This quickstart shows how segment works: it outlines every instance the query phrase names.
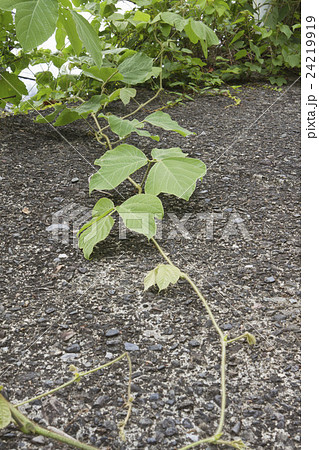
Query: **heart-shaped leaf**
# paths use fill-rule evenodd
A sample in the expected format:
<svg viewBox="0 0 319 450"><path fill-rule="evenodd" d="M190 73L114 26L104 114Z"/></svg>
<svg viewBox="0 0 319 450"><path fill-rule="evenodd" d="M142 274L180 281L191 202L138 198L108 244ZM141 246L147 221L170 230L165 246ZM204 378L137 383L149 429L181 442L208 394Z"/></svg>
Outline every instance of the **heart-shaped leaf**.
<svg viewBox="0 0 319 450"><path fill-rule="evenodd" d="M156 284L160 290L166 289L170 284L176 284L178 280L182 275L179 269L175 266L167 264L160 264L154 269L148 272L144 280L144 290L148 289L152 286Z"/></svg>
<svg viewBox="0 0 319 450"><path fill-rule="evenodd" d="M17 2L16 8L15 21L17 37L22 46L25 51L29 51L46 41L51 36L55 30L58 17L58 0L30 0L26 1Z"/></svg>
<svg viewBox="0 0 319 450"><path fill-rule="evenodd" d="M157 161L169 158L176 157L185 157L188 155L182 151L179 147L174 147L172 148L164 149L160 149L156 148L152 149L151 154L154 160L158 160Z"/></svg>
<svg viewBox="0 0 319 450"><path fill-rule="evenodd" d="M182 127L175 121L171 119L170 115L161 111L157 111L157 112L151 114L144 119L144 121L168 131L174 131L184 136L187 136L195 133L193 133Z"/></svg>
<svg viewBox="0 0 319 450"><path fill-rule="evenodd" d="M82 227L78 233L79 239L79 248L83 249L83 252L86 259L89 259L94 247L98 242L103 241L107 237L111 230L114 224L114 220L109 214L115 209L112 201L106 198L102 198L97 202L92 211L92 219Z"/></svg>
<svg viewBox="0 0 319 450"><path fill-rule="evenodd" d="M183 199L188 200L195 189L197 180L205 175L206 171L206 167L204 163L197 159L185 157L175 157L161 160L154 164L149 173L145 186L145 192L149 194L157 195L161 192L171 194Z"/></svg>
<svg viewBox="0 0 319 450"><path fill-rule="evenodd" d="M108 190L113 189L122 182L135 171L147 164L148 160L142 151L132 145L122 144L112 150L108 151L99 159L94 163L101 166L100 170L91 177L89 189L91 193L94 190Z"/></svg>
<svg viewBox="0 0 319 450"><path fill-rule="evenodd" d="M126 227L135 232L140 233L148 237L149 239L156 234L156 227L155 218L162 219L164 212L162 204L159 198L155 196L147 194L138 194L126 200L123 204L116 208L122 219Z"/></svg>

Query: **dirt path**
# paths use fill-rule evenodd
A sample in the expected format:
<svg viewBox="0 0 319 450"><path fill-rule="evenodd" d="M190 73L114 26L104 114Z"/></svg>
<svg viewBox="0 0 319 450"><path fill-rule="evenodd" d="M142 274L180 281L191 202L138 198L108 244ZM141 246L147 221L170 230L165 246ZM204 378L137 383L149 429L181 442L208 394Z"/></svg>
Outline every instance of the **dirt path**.
<svg viewBox="0 0 319 450"><path fill-rule="evenodd" d="M118 239L119 229L115 227L107 241L99 246L92 261L86 261L73 243L71 231L85 219L99 195L88 196L88 176L95 172L91 164L104 151L87 133L86 122L53 130L50 126L34 124L28 117L8 117L0 120L1 176L1 212L2 258L0 320L0 381L11 401L21 401L70 379L68 366L72 363L82 371L102 364L122 353L125 347L132 348L134 408L127 429L127 443L120 444L116 425L126 414L123 402L127 384L128 369L125 361L51 397L25 407L29 417L45 425L49 424L98 447L113 449L175 449L213 433L218 420L219 404L219 342L209 320L190 288L183 282L159 295L154 289L143 294L143 276L161 260L155 249L140 236L129 232L125 239ZM161 244L175 262L196 280L210 304L221 327L233 337L247 330L255 334L258 344L252 348L239 342L230 346L228 356L228 405L224 438L240 437L253 449L300 449L300 267L300 173L300 85L295 85L284 94L261 86L245 87L238 95L241 99L241 106L225 108L233 103L229 98L206 96L169 110L174 119L198 135L187 138L163 131L160 143L150 142L146 138L132 137L129 142L143 149L180 146L192 156L200 158L207 164L208 172L189 202L162 196L167 217L163 224ZM1 433L0 449L64 448L41 438L23 437L11 427ZM60 213L70 228L57 238L48 227L59 221ZM115 203L120 203L132 187L124 185L111 195ZM270 107L260 121L254 121Z"/></svg>

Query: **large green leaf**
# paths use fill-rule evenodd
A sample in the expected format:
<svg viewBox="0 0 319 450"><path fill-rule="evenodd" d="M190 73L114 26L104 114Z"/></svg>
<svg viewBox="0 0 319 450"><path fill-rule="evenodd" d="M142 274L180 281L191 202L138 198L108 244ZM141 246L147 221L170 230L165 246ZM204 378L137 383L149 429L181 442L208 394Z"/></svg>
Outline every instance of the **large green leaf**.
<svg viewBox="0 0 319 450"><path fill-rule="evenodd" d="M175 121L171 119L170 115L161 111L158 111L151 114L144 119L144 121L168 131L174 131L184 136L192 135L193 133L182 127Z"/></svg>
<svg viewBox="0 0 319 450"><path fill-rule="evenodd" d="M136 89L130 88L124 88L120 89L120 98L122 101L124 105L127 105L130 101L132 97L133 99L136 95Z"/></svg>
<svg viewBox="0 0 319 450"><path fill-rule="evenodd" d="M185 157L188 155L182 151L179 147L174 147L172 148L164 149L160 149L156 148L152 149L151 154L154 160L158 160L157 161L169 158L176 157Z"/></svg>
<svg viewBox="0 0 319 450"><path fill-rule="evenodd" d="M141 136L149 137L153 139L158 141L160 137L151 135L147 130L143 130L144 124L136 119L134 119L131 121L126 119L122 119L114 115L106 116L102 114L98 117L104 117L108 120L111 130L115 133L121 138L123 138L134 132Z"/></svg>
<svg viewBox="0 0 319 450"><path fill-rule="evenodd" d="M147 159L143 152L134 146L126 144L122 144L112 150L108 151L99 159L94 163L101 166L100 170L91 177L89 188L90 192L94 190L108 190L113 189L122 182L135 171L147 164Z"/></svg>
<svg viewBox="0 0 319 450"><path fill-rule="evenodd" d="M116 68L108 67L103 67L99 68L95 66L90 67L86 66L83 66L83 72L84 74L97 80L102 82L106 82L109 78L112 81L119 81L123 80L123 75L120 74Z"/></svg>
<svg viewBox="0 0 319 450"><path fill-rule="evenodd" d="M79 236L79 248L83 249L83 252L86 259L89 259L95 245L106 238L110 232L114 224L114 219L109 215L114 209L114 205L111 200L106 198L101 198L96 204L93 209L92 214L92 220L85 224L80 230L78 234Z"/></svg>
<svg viewBox="0 0 319 450"><path fill-rule="evenodd" d="M161 12L161 17L162 21L170 25L175 27L178 31L182 31L187 23L188 21L184 19L181 15L174 13L166 11L162 13Z"/></svg>
<svg viewBox="0 0 319 450"><path fill-rule="evenodd" d="M10 408L5 398L0 394L0 430L7 427L10 423L12 419L11 414Z"/></svg>
<svg viewBox="0 0 319 450"><path fill-rule="evenodd" d="M95 63L99 67L101 67L102 61L102 52L100 43L99 38L97 34L91 24L82 16L76 12L72 10L72 15L75 22L77 32L85 47L93 59Z"/></svg>
<svg viewBox="0 0 319 450"><path fill-rule="evenodd" d="M54 126L63 126L73 122L81 118L81 116L74 110L72 110L67 108L65 109L64 109L58 117L56 121L54 122Z"/></svg>
<svg viewBox="0 0 319 450"><path fill-rule="evenodd" d="M156 234L156 227L155 218L162 219L164 212L162 204L159 198L155 196L146 194L137 194L127 200L122 204L116 208L122 219L126 227L133 231L143 234L150 239L152 237Z"/></svg>
<svg viewBox="0 0 319 450"><path fill-rule="evenodd" d="M156 283L160 291L167 288L171 284L176 284L178 280L182 274L178 268L174 266L167 264L159 264L156 268L148 272L144 280L144 289L145 291Z"/></svg>
<svg viewBox="0 0 319 450"><path fill-rule="evenodd" d="M25 51L29 51L46 41L51 36L55 30L58 17L58 0L28 0L30 1L19 2L16 6L15 22L17 37L22 46Z"/></svg>
<svg viewBox="0 0 319 450"><path fill-rule="evenodd" d="M81 115L84 118L86 118L88 114L92 112L96 113L101 107L101 106L107 102L108 98L106 95L102 94L103 95L96 95L92 96L89 100L83 103L79 106L75 108L74 107L74 111Z"/></svg>
<svg viewBox="0 0 319 450"><path fill-rule="evenodd" d="M75 22L72 15L70 11L64 8L60 8L59 20L60 20L69 39L71 45L76 55L79 55L82 49L83 44L82 43L80 39L77 31Z"/></svg>
<svg viewBox="0 0 319 450"><path fill-rule="evenodd" d="M139 122L136 118L131 121L126 119L122 119L114 115L109 115L108 118L109 123L111 130L115 133L121 138L127 136L133 132L136 131L138 126L143 128L143 123Z"/></svg>
<svg viewBox="0 0 319 450"><path fill-rule="evenodd" d="M187 200L189 199L195 189L197 179L202 178L206 172L206 167L204 163L197 159L182 157L173 157L157 162L150 170L145 186L145 192L149 194L157 195L161 193L165 193L172 194L180 198Z"/></svg>
<svg viewBox="0 0 319 450"><path fill-rule="evenodd" d="M137 53L132 56L126 59L118 66L118 70L123 76L123 82L130 84L136 84L144 82L147 78L149 73L152 69L153 59L149 57L142 53Z"/></svg>
<svg viewBox="0 0 319 450"><path fill-rule="evenodd" d="M4 107L7 101L16 105L21 101L22 95L27 95L28 93L27 89L23 82L19 80L18 76L12 73L4 72L0 72L0 107ZM2 97L3 99L5 100L1 101ZM11 97L6 99L6 97Z"/></svg>

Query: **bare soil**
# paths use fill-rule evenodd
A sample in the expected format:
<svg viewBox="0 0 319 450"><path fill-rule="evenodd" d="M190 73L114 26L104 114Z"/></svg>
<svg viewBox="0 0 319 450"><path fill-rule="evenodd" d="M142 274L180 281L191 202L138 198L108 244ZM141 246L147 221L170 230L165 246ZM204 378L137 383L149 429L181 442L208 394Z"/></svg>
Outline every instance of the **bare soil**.
<svg viewBox="0 0 319 450"><path fill-rule="evenodd" d="M35 124L30 116L7 116L0 120L1 176L1 215L2 257L0 318L0 381L10 402L19 402L57 386L73 377L68 368L71 363L81 370L89 370L118 356L127 348L132 348L134 409L126 429L126 443L120 441L117 426L126 414L124 403L128 379L128 368L125 360L55 394L21 408L33 420L45 426L54 426L75 437L103 449L174 449L213 434L218 422L220 403L219 381L220 351L218 337L201 304L185 281L159 293L154 289L143 293L143 276L162 260L154 247L142 236L129 232L120 239L118 224L105 242L97 246L91 261L86 261L73 240L73 231L88 218L88 214L101 194L88 195L88 178L95 170L93 161L105 151L91 136L88 122L84 121L55 129L47 124ZM148 152L153 147L179 147L206 163L208 170L189 202L161 195L166 213L160 243L175 263L194 279L206 297L222 329L234 338L247 330L256 336L257 346L251 347L241 341L228 347L227 379L228 401L224 439L241 438L252 450L300 449L300 84L279 92L260 85L245 86L237 95L242 101L237 107L229 97L206 95L169 110L171 117L197 134L188 138L162 131L159 143L135 135L126 141ZM0 432L0 449L61 449L66 447L40 437L22 435L13 425ZM118 205L134 190L125 183L109 195ZM164 96L148 106L141 117L166 103ZM56 235L47 228L64 220L64 232ZM116 103L114 112L120 115L124 108Z"/></svg>

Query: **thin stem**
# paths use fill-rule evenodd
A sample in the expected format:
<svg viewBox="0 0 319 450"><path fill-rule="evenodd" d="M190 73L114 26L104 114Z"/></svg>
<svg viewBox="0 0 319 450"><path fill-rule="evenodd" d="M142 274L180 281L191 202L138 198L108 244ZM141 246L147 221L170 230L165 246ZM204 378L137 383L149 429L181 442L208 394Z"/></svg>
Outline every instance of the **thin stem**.
<svg viewBox="0 0 319 450"><path fill-rule="evenodd" d="M138 194L141 194L142 193L142 189L140 185L134 181L131 177L127 177L127 178L131 183L138 191Z"/></svg>
<svg viewBox="0 0 319 450"><path fill-rule="evenodd" d="M71 437L65 436L52 431L46 429L31 421L18 410L17 411L16 407L7 401L11 414L13 420L14 420L21 431L26 434L35 434L42 435L48 438L50 438L69 445L73 447L78 448L85 450L92 450L97 448L76 440Z"/></svg>
<svg viewBox="0 0 319 450"><path fill-rule="evenodd" d="M140 182L141 189L143 189L143 186L149 173L152 166L152 161L148 161L148 165L143 177L141 184Z"/></svg>
<svg viewBox="0 0 319 450"><path fill-rule="evenodd" d="M202 302L212 322L214 327L219 335L220 339L221 347L221 366L220 370L221 376L221 407L220 418L218 426L214 435L211 439L216 441L221 434L223 429L225 417L226 401L226 352L227 338L219 327L206 300L196 285L189 276L185 273L181 271L181 277L185 279L191 286ZM176 267L155 239L151 238L152 241L160 253L167 262L172 266Z"/></svg>
<svg viewBox="0 0 319 450"><path fill-rule="evenodd" d="M98 121L95 113L91 113L91 115L93 118L98 129L98 131L95 135L97 140L101 143L101 138L100 140L99 136L102 136L106 141L108 145L110 151L111 149L112 151L112 146L110 140L107 135L103 133L103 130L100 125Z"/></svg>
<svg viewBox="0 0 319 450"><path fill-rule="evenodd" d="M41 394L32 398L19 403L13 406L16 408L23 405L39 399L46 396L50 395L60 390L61 389L66 387L75 382L78 382L81 377L89 375L99 370L101 370L119 361L125 357L125 356L128 357L128 354L126 352L121 355L115 359L103 365L85 372L81 372L75 375L75 377L67 382L51 390Z"/></svg>
<svg viewBox="0 0 319 450"><path fill-rule="evenodd" d="M127 424L131 414L133 405L133 400L134 400L131 394L132 376L132 365L131 360L128 353L127 352L127 356L129 368L129 378L127 396L127 400L125 405L128 409L127 414L125 418L119 425L119 429L120 435L123 441L126 441L124 429Z"/></svg>

